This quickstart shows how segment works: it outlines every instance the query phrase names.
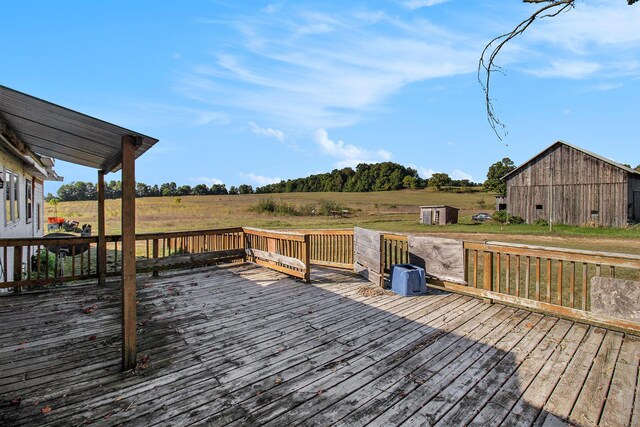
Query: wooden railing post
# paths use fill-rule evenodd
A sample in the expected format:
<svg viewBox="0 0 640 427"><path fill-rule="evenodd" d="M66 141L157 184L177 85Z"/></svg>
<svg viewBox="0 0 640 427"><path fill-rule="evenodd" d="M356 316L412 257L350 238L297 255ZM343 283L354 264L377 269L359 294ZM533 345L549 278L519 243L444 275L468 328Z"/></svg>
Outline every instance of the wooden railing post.
<svg viewBox="0 0 640 427"><path fill-rule="evenodd" d="M153 239L152 244L152 255L154 260L157 260L159 256L159 240L157 239ZM154 269L152 275L154 277L158 277L160 272L156 269Z"/></svg>
<svg viewBox="0 0 640 427"><path fill-rule="evenodd" d="M104 171L99 170L98 173L98 235L97 258L98 280L98 284L103 287L106 283L107 259L106 237L105 222L105 192Z"/></svg>
<svg viewBox="0 0 640 427"><path fill-rule="evenodd" d="M13 280L18 281L22 280L22 266L23 246L15 246L14 249L13 272ZM15 293L21 292L21 286L15 286L13 289Z"/></svg>
<svg viewBox="0 0 640 427"><path fill-rule="evenodd" d="M311 239L309 234L305 234L304 237L302 258L305 265L305 269L304 280L307 284L310 282L311 273L310 250L310 241Z"/></svg>
<svg viewBox="0 0 640 427"><path fill-rule="evenodd" d="M384 288L385 283L384 279L385 263L386 258L385 243L385 239L384 234L380 233L380 243L379 247L380 257L380 267L379 276L380 274L379 283L379 287Z"/></svg>
<svg viewBox="0 0 640 427"><path fill-rule="evenodd" d="M493 252L486 251L484 252L483 269L483 289L487 291L493 291ZM490 299L483 299L487 302L491 303L493 301Z"/></svg>

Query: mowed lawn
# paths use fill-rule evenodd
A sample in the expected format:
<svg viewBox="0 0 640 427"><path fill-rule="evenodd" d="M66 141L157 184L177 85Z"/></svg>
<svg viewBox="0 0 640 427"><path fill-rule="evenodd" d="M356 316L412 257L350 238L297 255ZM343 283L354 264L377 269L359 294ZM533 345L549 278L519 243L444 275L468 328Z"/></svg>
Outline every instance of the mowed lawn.
<svg viewBox="0 0 640 427"><path fill-rule="evenodd" d="M493 213L495 200L494 195L482 192L457 194L424 190L405 190L401 191L361 193L302 193L166 197L137 199L137 233L206 229L239 226L248 226L277 229L309 229L362 227L375 230L421 233L431 233L469 240L495 240L529 244L640 254L640 227L634 226L622 229L556 226L550 232L548 226L525 225L505 225L494 222L476 223L470 219L474 213L483 212ZM298 206L319 206L324 201L336 202L352 212L348 217L275 215L252 210L263 198ZM45 217L57 215L75 221L97 225L97 202L90 201L77 202L61 202L55 207L49 204L45 205ZM426 226L419 223L419 205L451 205L460 209L459 224L450 226ZM120 234L120 200L106 200L107 234Z"/></svg>

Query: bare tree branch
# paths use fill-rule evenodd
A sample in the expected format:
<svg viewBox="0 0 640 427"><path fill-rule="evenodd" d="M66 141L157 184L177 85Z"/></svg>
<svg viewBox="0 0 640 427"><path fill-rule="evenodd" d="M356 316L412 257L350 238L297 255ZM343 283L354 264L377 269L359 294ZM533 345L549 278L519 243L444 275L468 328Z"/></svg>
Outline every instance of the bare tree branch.
<svg viewBox="0 0 640 427"><path fill-rule="evenodd" d="M514 29L491 40L485 47L482 52L478 65L478 80L485 94L485 102L488 122L500 141L508 134L506 127L496 116L492 100L490 96L490 90L491 76L493 72L498 72L502 73L502 69L495 63L495 59L504 46L510 41L522 33L536 20L550 17L554 17L573 8L575 0L522 0L527 3L545 4L530 16L518 24ZM627 0L631 3L639 0Z"/></svg>

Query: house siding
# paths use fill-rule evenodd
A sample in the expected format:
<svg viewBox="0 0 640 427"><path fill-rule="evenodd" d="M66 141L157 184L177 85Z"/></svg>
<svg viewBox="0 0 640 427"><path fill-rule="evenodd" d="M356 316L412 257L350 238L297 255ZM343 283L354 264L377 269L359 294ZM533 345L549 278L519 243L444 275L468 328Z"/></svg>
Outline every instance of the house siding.
<svg viewBox="0 0 640 427"><path fill-rule="evenodd" d="M5 169L9 169L18 175L19 218L14 221L7 223L5 214L6 204L6 192L10 190L7 182L0 191L1 200L0 207L0 238L40 237L44 235L43 200L44 187L42 182L26 172L23 164L12 155L0 149L0 176L4 177ZM6 265L5 264L4 249L0 248L0 280L5 281L5 274L8 281L13 280L13 249L7 248ZM26 185L27 180L32 181L32 218L29 222L27 218ZM26 253L22 262L27 262ZM36 206L40 207L39 212Z"/></svg>

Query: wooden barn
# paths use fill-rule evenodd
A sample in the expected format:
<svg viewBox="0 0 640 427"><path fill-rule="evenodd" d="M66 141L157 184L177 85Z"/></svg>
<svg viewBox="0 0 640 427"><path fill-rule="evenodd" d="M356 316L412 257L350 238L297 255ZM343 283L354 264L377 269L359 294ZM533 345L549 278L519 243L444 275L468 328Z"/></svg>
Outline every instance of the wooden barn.
<svg viewBox="0 0 640 427"><path fill-rule="evenodd" d="M528 224L541 219L549 222L573 225L592 224L602 226L622 227L629 223L640 222L640 172L588 151L561 141L558 141L502 178L506 180L507 192L507 209L510 214L524 218Z"/></svg>

